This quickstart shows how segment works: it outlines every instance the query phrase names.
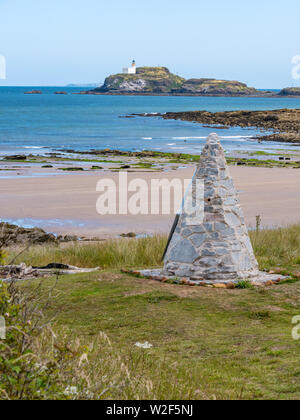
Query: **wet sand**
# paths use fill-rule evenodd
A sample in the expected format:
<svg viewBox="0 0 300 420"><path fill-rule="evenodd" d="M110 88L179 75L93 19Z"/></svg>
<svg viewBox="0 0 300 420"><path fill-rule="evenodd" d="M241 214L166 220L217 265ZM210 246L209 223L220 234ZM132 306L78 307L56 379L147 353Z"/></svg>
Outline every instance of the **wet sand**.
<svg viewBox="0 0 300 420"><path fill-rule="evenodd" d="M110 215L102 216L98 215L96 209L96 202L100 194L96 189L97 182L104 177L118 180L119 173L100 173L58 175L54 177L45 177L10 179L0 179L0 220L8 220L12 223L17 223L26 227L39 226L50 232L61 234L73 234L90 237L101 237L116 236L122 233L134 232L138 234L165 233L169 231L175 215L145 215L132 216ZM238 190L248 226L254 228L256 221L256 216L261 215L263 227L283 226L293 223L300 223L300 169L273 168L237 167L230 167L230 171L234 179L235 185ZM138 177L150 182L152 178L160 179L165 178L171 179L175 178L188 179L192 177L195 168L191 167L168 172L154 172L128 173L128 180Z"/></svg>

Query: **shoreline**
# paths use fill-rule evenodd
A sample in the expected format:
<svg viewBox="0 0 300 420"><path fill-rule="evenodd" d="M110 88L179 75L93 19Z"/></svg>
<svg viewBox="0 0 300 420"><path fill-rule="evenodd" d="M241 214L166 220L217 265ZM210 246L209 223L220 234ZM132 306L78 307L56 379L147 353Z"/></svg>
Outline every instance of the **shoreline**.
<svg viewBox="0 0 300 420"><path fill-rule="evenodd" d="M277 94L262 94L248 95L218 94L214 94L178 93L173 93L139 92L106 92L83 91L79 92L75 92L71 94L76 95L93 95L100 96L98 95L105 96L158 96L181 97L220 97L229 98L231 97L240 98L294 98L292 97L300 98L300 96L281 96Z"/></svg>
<svg viewBox="0 0 300 420"><path fill-rule="evenodd" d="M0 219L6 219L12 223L18 220L27 222L39 220L39 226L47 231L60 235L72 234L81 237L105 239L133 232L139 235L166 234L170 231L174 218L174 213L169 215L125 215L115 215L99 216L96 211L96 204L99 194L96 190L97 183L100 179L109 177L117 183L119 174L112 172L105 173L73 174L62 176L27 179L0 179L0 193L3 200ZM300 177L300 171L287 168L259 168L240 166L234 166L229 168L239 194L248 227L255 227L256 216L260 215L262 219L262 227L281 227L285 225L300 222L300 195L299 191ZM154 171L150 173L142 172L137 176L148 183L152 178L159 179L191 179L195 166L191 165L186 168L168 172L160 172ZM135 179L137 174L128 173L128 180Z"/></svg>
<svg viewBox="0 0 300 420"><path fill-rule="evenodd" d="M281 99L285 98L290 99L294 98L296 99L300 99L300 95L280 95L276 94L262 95L235 95L227 94L229 95L219 94L185 94L187 93L182 94L178 93L174 94L166 93L146 93L148 92L141 93L123 92L125 93L115 92L101 92L85 91L80 92L72 93L70 94L74 95L84 95L107 96L143 96L147 97L152 96L177 97L216 97L221 98L219 97L230 98L268 98Z"/></svg>
<svg viewBox="0 0 300 420"><path fill-rule="evenodd" d="M202 111L167 112L163 114L159 113L155 114L131 114L132 117L158 117L167 120L176 120L192 122L201 124L221 126L225 128L236 127L247 128L251 127L268 131L273 131L272 135L257 136L256 140L265 141L281 142L285 143L300 144L300 109L275 109L277 110L253 111L242 110L236 111L214 112Z"/></svg>

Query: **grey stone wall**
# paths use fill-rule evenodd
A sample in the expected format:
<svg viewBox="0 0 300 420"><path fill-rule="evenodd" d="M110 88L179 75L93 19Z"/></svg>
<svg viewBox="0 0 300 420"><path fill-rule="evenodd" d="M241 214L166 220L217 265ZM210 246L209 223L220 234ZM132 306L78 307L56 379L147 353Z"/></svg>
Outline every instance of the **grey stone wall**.
<svg viewBox="0 0 300 420"><path fill-rule="evenodd" d="M193 195L195 199L196 184L197 180L204 182L204 203L196 203L200 206L204 206L204 216L199 224L199 217L194 217L195 225L192 218L183 210L176 229L169 245L164 262L164 274L168 276L186 277L196 280L231 280L252 278L258 275L258 265L254 255L240 203L227 165L224 151L216 134L212 134L208 138L202 153L199 164L195 173L192 184L193 188Z"/></svg>

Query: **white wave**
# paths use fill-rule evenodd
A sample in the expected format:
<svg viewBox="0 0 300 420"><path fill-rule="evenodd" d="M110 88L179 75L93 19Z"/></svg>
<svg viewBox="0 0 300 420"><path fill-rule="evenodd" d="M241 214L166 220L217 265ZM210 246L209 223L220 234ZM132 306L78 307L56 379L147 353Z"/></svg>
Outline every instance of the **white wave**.
<svg viewBox="0 0 300 420"><path fill-rule="evenodd" d="M205 139L208 137L206 136L203 136L199 137L172 137L173 140L181 140L196 139Z"/></svg>
<svg viewBox="0 0 300 420"><path fill-rule="evenodd" d="M253 136L220 136L221 139L248 139L252 137Z"/></svg>
<svg viewBox="0 0 300 420"><path fill-rule="evenodd" d="M45 147L41 146L23 146L24 149L42 149Z"/></svg>
<svg viewBox="0 0 300 420"><path fill-rule="evenodd" d="M171 143L166 145L170 146L175 146L177 144L175 143Z"/></svg>
<svg viewBox="0 0 300 420"><path fill-rule="evenodd" d="M142 137L142 140L151 140L154 138L150 137Z"/></svg>

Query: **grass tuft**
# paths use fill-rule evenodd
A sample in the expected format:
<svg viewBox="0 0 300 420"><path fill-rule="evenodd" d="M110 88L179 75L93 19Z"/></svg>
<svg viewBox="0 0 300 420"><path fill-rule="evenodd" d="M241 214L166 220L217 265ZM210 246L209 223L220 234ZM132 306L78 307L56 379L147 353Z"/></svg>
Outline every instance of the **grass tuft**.
<svg viewBox="0 0 300 420"><path fill-rule="evenodd" d="M129 239L112 239L104 242L78 243L65 244L63 247L50 245L42 246L33 246L18 259L18 262L24 262L30 266L44 266L51 262L73 265L80 267L100 267L105 269L110 268L114 269L140 267L157 267L161 265L163 252L167 241L166 237L157 235L151 238ZM18 252L15 249L13 253Z"/></svg>
<svg viewBox="0 0 300 420"><path fill-rule="evenodd" d="M241 280L236 284L236 288L239 289L253 289L254 287L251 282L252 281L246 280Z"/></svg>

